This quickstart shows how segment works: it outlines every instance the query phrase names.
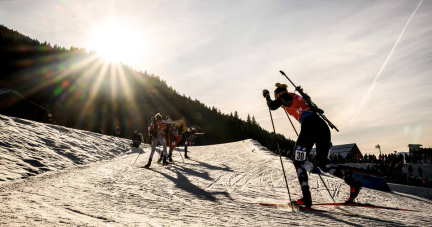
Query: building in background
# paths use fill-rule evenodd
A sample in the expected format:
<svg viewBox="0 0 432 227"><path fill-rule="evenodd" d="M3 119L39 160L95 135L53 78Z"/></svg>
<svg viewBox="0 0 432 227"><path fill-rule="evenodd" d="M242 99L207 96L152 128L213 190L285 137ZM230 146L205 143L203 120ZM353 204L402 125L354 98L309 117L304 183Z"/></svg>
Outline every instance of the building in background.
<svg viewBox="0 0 432 227"><path fill-rule="evenodd" d="M351 143L353 144L347 144L331 146L331 155L330 159L334 158L335 157L341 157L346 160L346 159L350 159L350 161L354 161L359 160L363 158L363 156L356 143ZM314 157L316 154L316 150L317 149L313 148L310 153L310 156Z"/></svg>

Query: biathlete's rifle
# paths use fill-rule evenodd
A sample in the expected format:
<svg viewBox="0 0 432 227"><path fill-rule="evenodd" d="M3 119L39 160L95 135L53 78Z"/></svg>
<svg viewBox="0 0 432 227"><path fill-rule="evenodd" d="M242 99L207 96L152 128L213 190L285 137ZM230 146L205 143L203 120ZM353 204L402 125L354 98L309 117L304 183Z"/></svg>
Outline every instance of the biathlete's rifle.
<svg viewBox="0 0 432 227"><path fill-rule="evenodd" d="M327 118L324 114L324 111L317 106L311 99L310 96L303 92L303 88L299 87L301 86L296 86L286 75L283 71L280 71L281 74L286 77L295 88L295 90L299 92L299 93L310 107L312 111L319 115L332 129L334 129L339 132L339 131L335 125L329 120Z"/></svg>

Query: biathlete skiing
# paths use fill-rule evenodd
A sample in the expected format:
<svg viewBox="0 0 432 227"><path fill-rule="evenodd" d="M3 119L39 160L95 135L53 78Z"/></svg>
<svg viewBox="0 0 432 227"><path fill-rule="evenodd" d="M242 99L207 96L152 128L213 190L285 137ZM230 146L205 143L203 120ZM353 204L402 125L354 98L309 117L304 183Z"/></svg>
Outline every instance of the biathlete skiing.
<svg viewBox="0 0 432 227"><path fill-rule="evenodd" d="M169 127L169 145L168 160L169 162L173 162L172 156L173 152L176 148L178 143L182 140L182 136L178 134L178 128L181 128L181 122L180 122L176 125L170 124Z"/></svg>
<svg viewBox="0 0 432 227"><path fill-rule="evenodd" d="M183 143L184 147L185 158L187 159L191 158L187 155L188 150L187 152L188 144L187 129L189 129L189 131L192 131L192 128L188 125L187 125L185 120L183 117L180 119L180 123L176 126L178 133L179 134L181 135L181 142Z"/></svg>
<svg viewBox="0 0 432 227"><path fill-rule="evenodd" d="M148 162L144 167L145 168L149 168L151 164L153 156L155 152L158 141L163 147L163 151L161 153L162 159L162 163L163 165L167 165L168 163L166 159L167 157L167 145L164 130L165 132L164 124L163 126L162 120L162 116L158 113L153 119L150 126L150 130L149 131L152 137L151 144L151 151L150 156Z"/></svg>
<svg viewBox="0 0 432 227"><path fill-rule="evenodd" d="M314 144L316 145L317 166L322 170L343 179L350 187L350 196L346 202L351 204L359 193L362 187L361 183L350 175L346 175L340 166L329 163L329 159L331 143L331 135L330 130L326 122L322 119L318 108L312 108L303 96L288 92L286 84L276 83L276 88L274 91L275 100L272 100L268 90L263 90L263 96L266 98L268 107L272 110L276 110L280 107L284 108L288 114L295 118L301 125L301 130L295 145L294 164L303 195L303 198L297 200L298 205L303 205L309 208L312 206L312 199L308 182L308 176L304 165L309 154ZM305 94L301 91L310 101L310 97Z"/></svg>

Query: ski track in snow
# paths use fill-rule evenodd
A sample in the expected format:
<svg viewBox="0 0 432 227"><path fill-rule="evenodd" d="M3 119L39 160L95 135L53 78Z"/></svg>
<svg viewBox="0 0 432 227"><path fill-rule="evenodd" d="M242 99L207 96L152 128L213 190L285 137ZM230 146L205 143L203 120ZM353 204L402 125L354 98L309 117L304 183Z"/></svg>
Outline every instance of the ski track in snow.
<svg viewBox="0 0 432 227"><path fill-rule="evenodd" d="M299 225L338 226L342 225L359 226L432 226L430 211L432 207L432 201L411 195L382 192L364 188L360 193L357 201L379 205L418 210L421 212L407 212L351 207L319 207L331 211L360 214L356 217L330 213L306 212L292 212L291 208L271 207L257 205L252 203L285 203L289 202L279 158L255 141L250 140L218 145L189 147L191 159L187 159L183 162L177 151L172 154L176 164L164 168L153 162L151 170L135 167L146 164L150 150L146 147L133 168L132 164L139 154L139 149L129 150L129 140L53 125L48 125L0 115L0 226L204 226L276 226ZM345 201L349 193L349 187L340 179L324 174L322 176L337 202ZM330 196L317 175L310 174L310 183L314 203L323 203L332 202ZM292 199L297 199L302 196L292 162L284 157L283 161Z"/></svg>

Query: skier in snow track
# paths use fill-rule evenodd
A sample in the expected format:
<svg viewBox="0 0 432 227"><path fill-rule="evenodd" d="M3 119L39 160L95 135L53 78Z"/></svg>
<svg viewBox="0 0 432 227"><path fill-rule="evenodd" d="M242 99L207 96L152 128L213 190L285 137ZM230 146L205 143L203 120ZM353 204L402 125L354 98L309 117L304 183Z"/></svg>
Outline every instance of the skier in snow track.
<svg viewBox="0 0 432 227"><path fill-rule="evenodd" d="M164 128L162 121L162 117L158 112L154 118L154 119L151 124L150 131L149 131L152 137L151 144L151 151L148 163L145 166L145 168L149 168L151 164L154 153L158 142L163 145L163 150L161 155L163 159L163 165L167 165L169 163L166 161L167 155L167 145L165 137Z"/></svg>
<svg viewBox="0 0 432 227"><path fill-rule="evenodd" d="M131 146L136 148L139 147L140 143L141 145L142 140L140 134L139 135L137 131L134 131L134 134L132 138L132 142Z"/></svg>
<svg viewBox="0 0 432 227"><path fill-rule="evenodd" d="M48 122L49 124L53 124L53 116L49 111L48 116Z"/></svg>
<svg viewBox="0 0 432 227"><path fill-rule="evenodd" d="M169 131L170 133L170 126L172 125L168 124L163 124L165 138L166 140L167 145L170 149L170 142L171 140L170 135ZM162 155L161 155L157 162L157 163L161 163L163 159ZM171 118L170 120L169 116L166 116L166 122L171 122ZM167 157L168 159L170 156L170 154L168 154ZM168 161L171 162L173 161Z"/></svg>
<svg viewBox="0 0 432 227"><path fill-rule="evenodd" d="M188 127L191 132L192 130L192 128L188 125L186 123L184 118L182 117L180 121L180 125L178 127L179 130L177 130L181 133L182 139L182 141L180 142L184 143L184 146L185 158L189 158L189 156L187 155L188 139L186 132L187 134L187 129Z"/></svg>
<svg viewBox="0 0 432 227"><path fill-rule="evenodd" d="M122 137L122 133L119 126L116 126L116 129L113 135L113 136L118 137Z"/></svg>
<svg viewBox="0 0 432 227"><path fill-rule="evenodd" d="M195 140L196 140L195 133L196 132L192 132L192 135L189 137L188 142L189 142L189 146L194 146Z"/></svg>
<svg viewBox="0 0 432 227"><path fill-rule="evenodd" d="M178 143L182 140L182 136L178 134L177 126L175 125L169 124L168 127L169 147L168 161L171 162L173 162L172 155L173 152L177 146Z"/></svg>
<svg viewBox="0 0 432 227"><path fill-rule="evenodd" d="M295 146L294 159L294 164L301 187L303 198L296 201L300 205L304 205L310 208L312 204L312 200L308 183L308 176L304 164L314 144L316 145L317 166L322 170L345 180L345 181L350 187L350 196L346 202L352 203L357 196L362 186L361 183L350 175L346 175L340 166L329 163L329 159L331 143L331 136L329 128L325 121L320 118L309 106L302 96L287 91L287 85L285 84L276 83L276 88L274 92L275 100L270 99L269 90L263 90L263 96L266 98L268 107L272 110L275 110L282 106L286 110L288 114L294 117L301 125L301 130Z"/></svg>

